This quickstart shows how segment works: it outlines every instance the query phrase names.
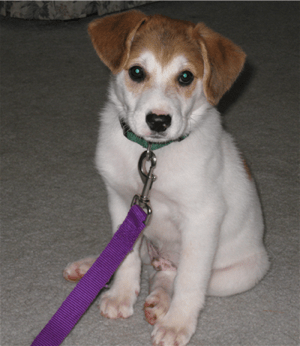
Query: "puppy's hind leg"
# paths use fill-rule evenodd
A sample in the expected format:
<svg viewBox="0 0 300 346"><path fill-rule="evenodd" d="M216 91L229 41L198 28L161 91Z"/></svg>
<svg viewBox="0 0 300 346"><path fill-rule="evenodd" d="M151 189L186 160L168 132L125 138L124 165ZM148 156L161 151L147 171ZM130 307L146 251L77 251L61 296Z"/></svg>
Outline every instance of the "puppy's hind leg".
<svg viewBox="0 0 300 346"><path fill-rule="evenodd" d="M209 283L208 291L208 295L215 296L228 296L238 294L247 291L253 287L261 280L268 270L270 265L268 257L266 252L263 248L261 252L248 257L240 262L228 267L220 269L214 269Z"/></svg>
<svg viewBox="0 0 300 346"><path fill-rule="evenodd" d="M173 285L176 274L176 271L155 271L150 278L150 293L145 302L144 307L145 318L149 324L153 325L164 316L168 312L170 305L173 292Z"/></svg>

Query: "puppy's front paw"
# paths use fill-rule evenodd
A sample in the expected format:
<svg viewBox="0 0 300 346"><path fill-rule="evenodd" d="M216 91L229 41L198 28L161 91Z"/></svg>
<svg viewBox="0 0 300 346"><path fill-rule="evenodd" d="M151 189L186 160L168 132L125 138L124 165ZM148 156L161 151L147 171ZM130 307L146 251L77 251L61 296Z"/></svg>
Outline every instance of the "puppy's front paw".
<svg viewBox="0 0 300 346"><path fill-rule="evenodd" d="M153 325L164 316L168 311L170 306L171 298L167 292L163 289L162 288L158 288L153 291L147 298L144 305L144 311L146 319L149 324Z"/></svg>
<svg viewBox="0 0 300 346"><path fill-rule="evenodd" d="M83 277L93 264L96 261L97 257L95 256L96 257L91 257L85 258L76 262L75 262L68 264L63 273L63 277L68 281L73 282L77 282Z"/></svg>
<svg viewBox="0 0 300 346"><path fill-rule="evenodd" d="M175 313L171 314L170 310L160 321L156 323L154 329L152 333L152 338L153 346L186 346L194 333L196 328L196 321L186 321L180 313Z"/></svg>
<svg viewBox="0 0 300 346"><path fill-rule="evenodd" d="M124 318L124 319L130 317L133 313L133 307L139 293L139 290L116 290L112 287L111 289L104 293L101 297L99 308L100 308L100 312L103 316L111 319Z"/></svg>

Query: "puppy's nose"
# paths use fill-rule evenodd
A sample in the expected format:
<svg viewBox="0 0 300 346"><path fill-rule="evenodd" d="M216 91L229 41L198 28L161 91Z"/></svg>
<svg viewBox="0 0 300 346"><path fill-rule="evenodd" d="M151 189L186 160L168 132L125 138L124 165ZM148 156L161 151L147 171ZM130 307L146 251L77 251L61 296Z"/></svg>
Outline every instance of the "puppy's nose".
<svg viewBox="0 0 300 346"><path fill-rule="evenodd" d="M160 115L153 113L149 113L146 117L146 122L151 130L157 132L164 132L171 124L171 116L167 114L160 114Z"/></svg>

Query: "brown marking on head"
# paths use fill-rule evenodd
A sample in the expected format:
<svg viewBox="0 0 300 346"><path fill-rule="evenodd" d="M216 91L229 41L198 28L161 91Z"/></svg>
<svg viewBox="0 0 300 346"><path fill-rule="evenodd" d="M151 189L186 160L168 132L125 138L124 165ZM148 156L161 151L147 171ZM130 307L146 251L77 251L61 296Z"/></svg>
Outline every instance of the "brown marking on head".
<svg viewBox="0 0 300 346"><path fill-rule="evenodd" d="M130 59L133 59L141 55L144 50L150 50L163 67L165 66L178 55L185 55L199 73L199 77L202 77L203 73L203 66L201 66L201 52L197 43L192 36L193 29L196 25L186 21L173 19L159 15L155 15L153 16L149 16L143 26L139 28L134 37L131 48Z"/></svg>
<svg viewBox="0 0 300 346"><path fill-rule="evenodd" d="M245 59L245 55L243 51L229 40L206 27L203 23L196 24L186 21L173 19L159 15L147 16L140 12L135 10L98 19L89 24L89 32L94 46L100 58L111 70L114 74L118 73L123 69L128 70L136 62L143 52L151 51L162 67L166 66L177 56L183 55L189 61L186 69L193 73L195 80L202 79L205 96L212 105L216 105L224 94L231 86L242 69ZM196 82L186 87L180 87L178 83L178 71L174 71L177 75L172 76L173 80L168 82L168 88L183 93L184 97L192 97ZM135 85L128 78L126 85L137 92L142 91L141 85ZM144 87L151 87L151 75L145 79Z"/></svg>
<svg viewBox="0 0 300 346"><path fill-rule="evenodd" d="M143 24L136 32L132 42L129 57L123 69L128 71L132 66L140 66L146 69L140 58L143 54L148 51L152 53L162 68L164 68L175 58L180 55L185 56L188 62L181 71L174 69L174 74L169 74L169 79L165 81L166 89L167 93L177 92L182 94L187 98L192 96L196 83L193 83L189 86L183 88L179 86L178 79L179 73L187 69L194 74L195 79L202 79L203 75L203 66L201 52L198 43L193 39L191 34L195 24L184 21L171 19L160 15L153 16L149 16ZM134 93L140 93L147 89L153 87L154 76L149 71L145 70L146 74L146 78L143 83L137 84L132 81L128 76L125 76L126 86Z"/></svg>

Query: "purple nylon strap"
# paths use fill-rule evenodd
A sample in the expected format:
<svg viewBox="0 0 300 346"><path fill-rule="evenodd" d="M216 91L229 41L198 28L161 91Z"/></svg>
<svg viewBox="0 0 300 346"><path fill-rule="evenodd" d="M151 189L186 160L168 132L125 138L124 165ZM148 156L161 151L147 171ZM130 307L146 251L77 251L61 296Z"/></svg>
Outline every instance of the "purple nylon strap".
<svg viewBox="0 0 300 346"><path fill-rule="evenodd" d="M135 242L145 226L144 222L146 218L146 214L141 207L134 205L131 208L125 220L94 264L78 283L48 323L33 342L31 346L56 346L60 345L73 328L78 321L117 269L126 256L133 248Z"/></svg>

